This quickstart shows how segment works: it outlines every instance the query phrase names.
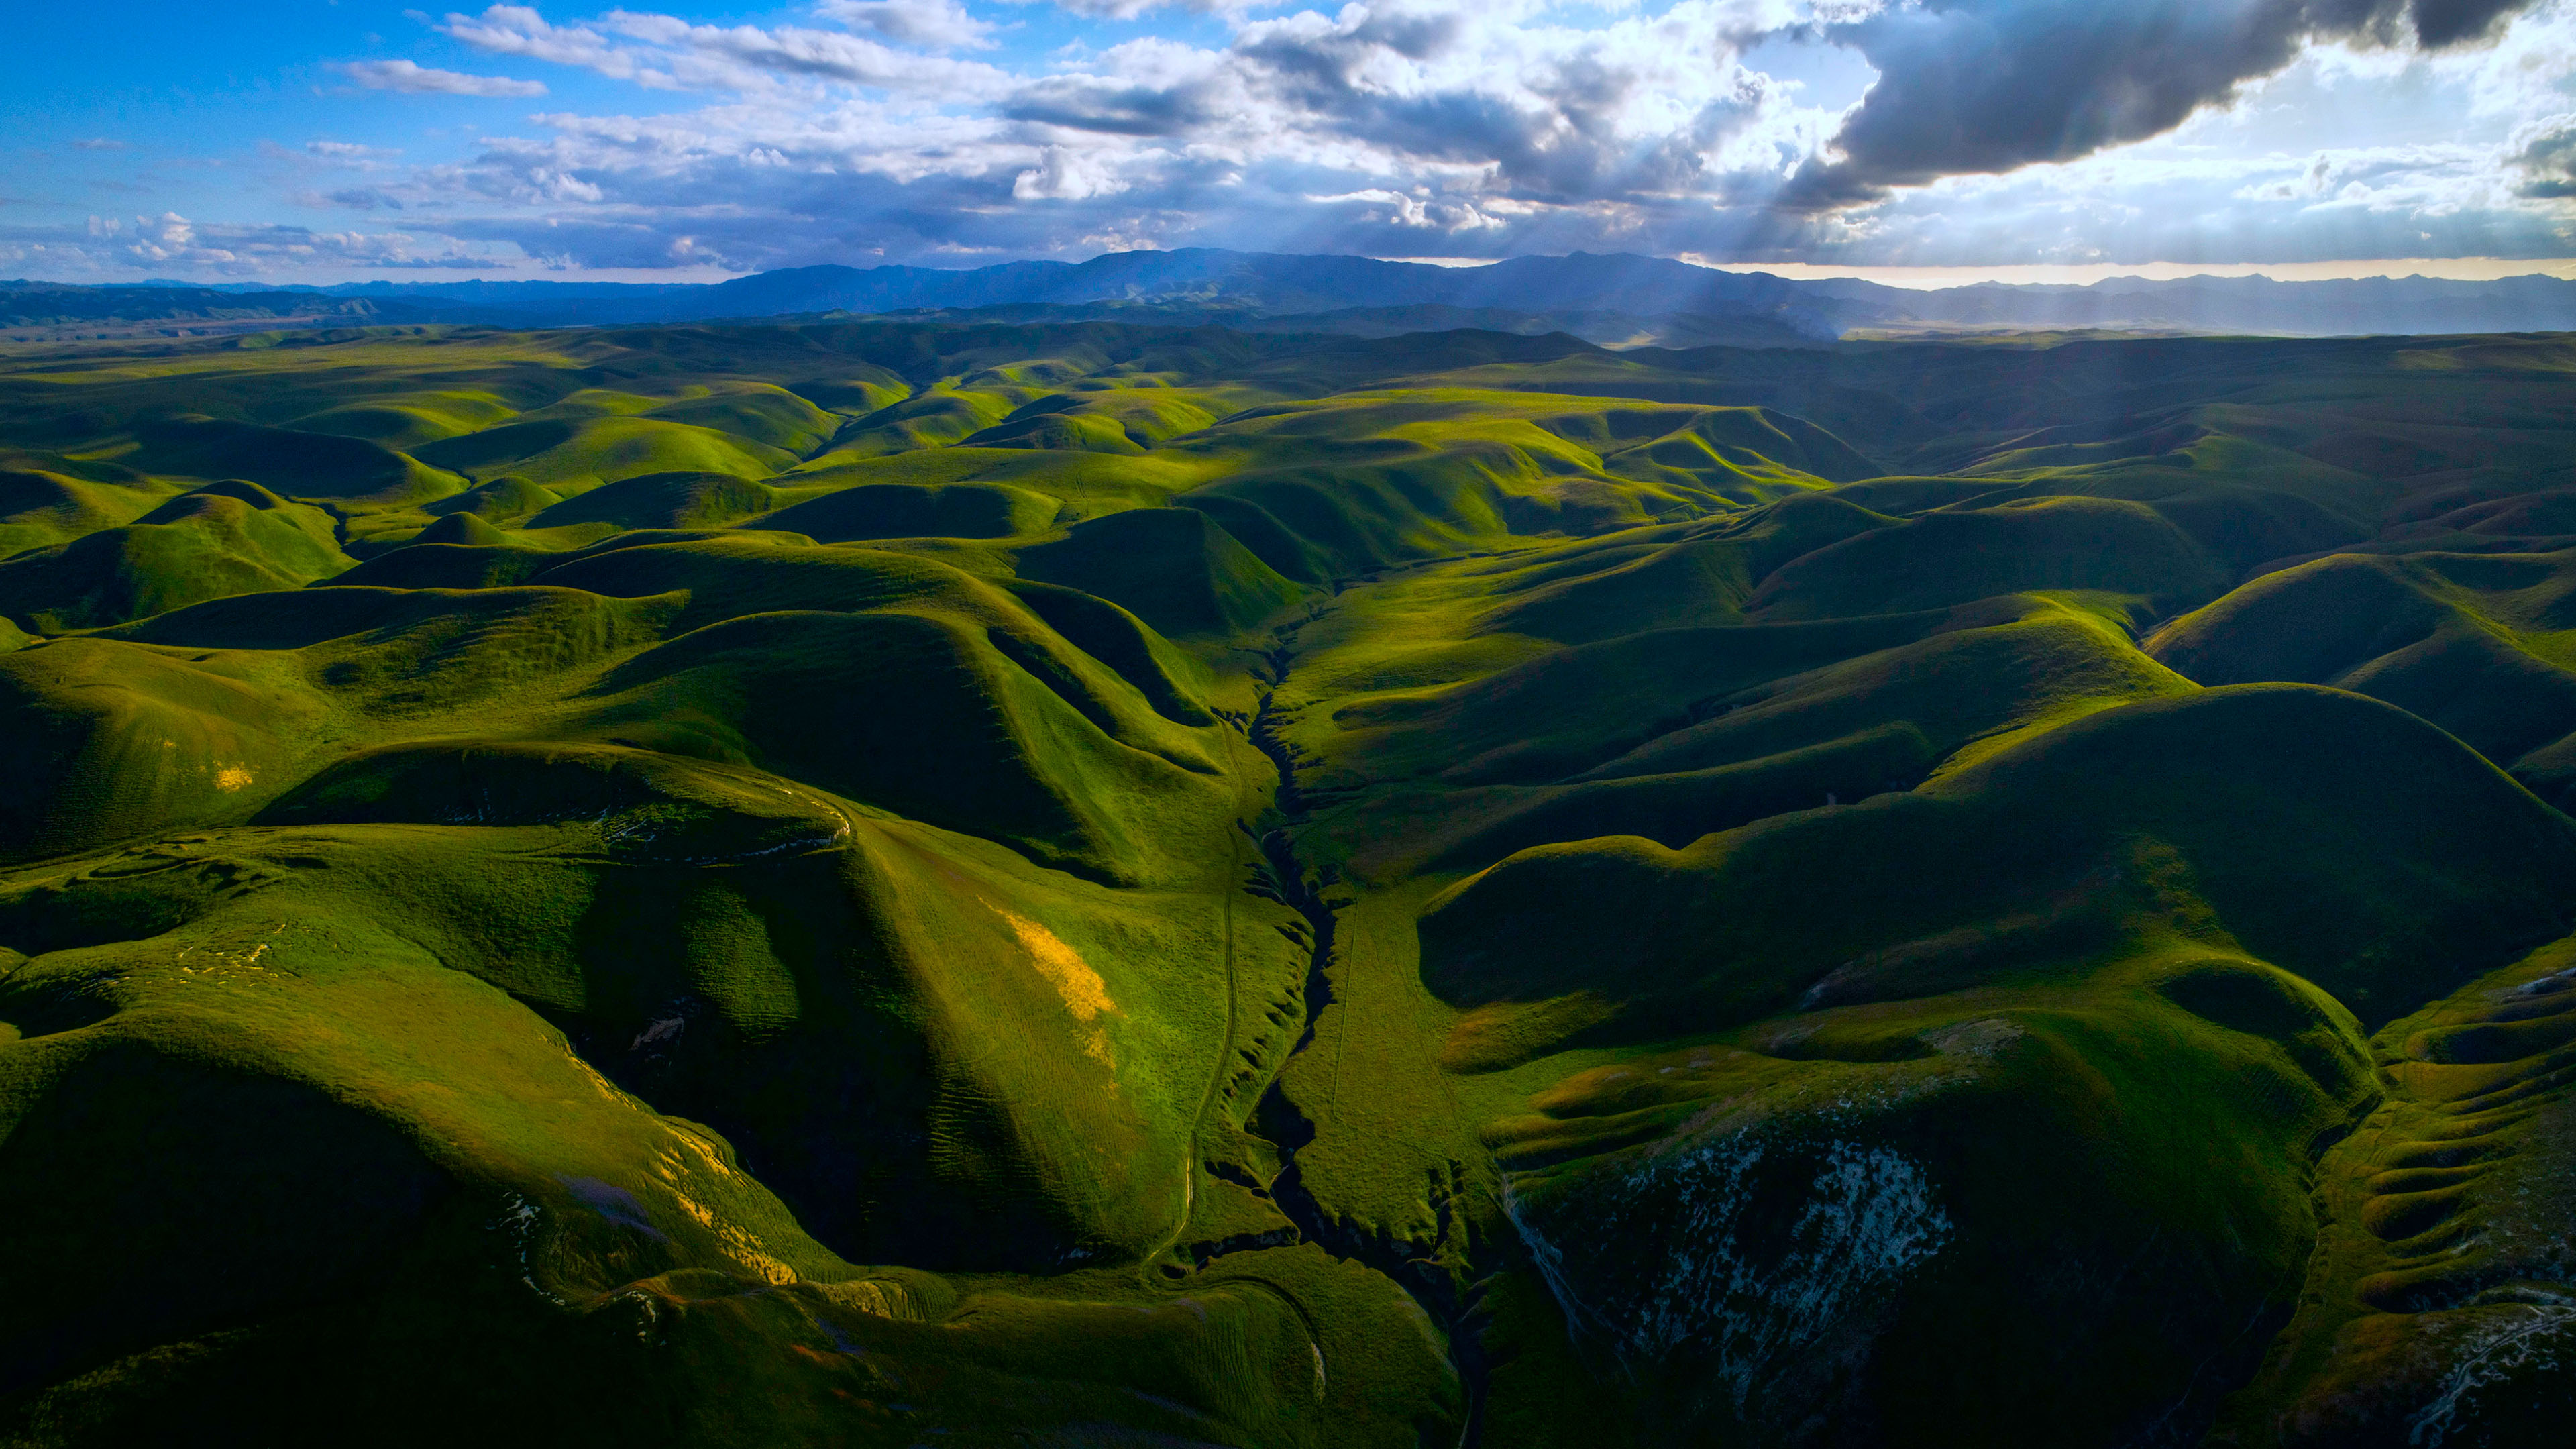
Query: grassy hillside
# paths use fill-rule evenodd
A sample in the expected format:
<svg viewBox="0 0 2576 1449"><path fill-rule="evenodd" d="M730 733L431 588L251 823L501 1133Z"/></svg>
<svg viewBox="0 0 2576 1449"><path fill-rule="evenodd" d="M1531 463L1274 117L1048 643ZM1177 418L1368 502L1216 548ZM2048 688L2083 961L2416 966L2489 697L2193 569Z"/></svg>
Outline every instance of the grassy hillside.
<svg viewBox="0 0 2576 1449"><path fill-rule="evenodd" d="M2576 941L2576 347L2553 337L1598 350L1570 338L1455 332L1371 339L1187 327L821 324L544 331L352 331L0 354L0 1059L0 1442L16 1445L445 1443L471 1436L593 1444L1874 1445L2544 1443L2566 1399L2568 966Z"/></svg>

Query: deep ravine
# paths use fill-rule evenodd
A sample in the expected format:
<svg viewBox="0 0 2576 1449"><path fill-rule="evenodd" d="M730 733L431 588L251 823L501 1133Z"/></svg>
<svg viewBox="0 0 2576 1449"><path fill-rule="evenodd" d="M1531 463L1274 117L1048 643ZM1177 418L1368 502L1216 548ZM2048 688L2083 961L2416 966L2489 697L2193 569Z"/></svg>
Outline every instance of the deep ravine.
<svg viewBox="0 0 2576 1449"><path fill-rule="evenodd" d="M1481 1286L1461 1291L1436 1259L1437 1245L1362 1233L1346 1223L1330 1220L1304 1184L1296 1154L1315 1140L1317 1127L1281 1090L1285 1062L1255 1111L1254 1129L1276 1146L1283 1169L1269 1186L1270 1195L1307 1241L1378 1272L1404 1289L1441 1329L1467 1402L1457 1449L1478 1449L1491 1368L1481 1339L1485 1321ZM1309 821L1312 806L1296 780L1302 753L1279 733L1278 692L1294 664L1294 635L1302 624L1283 629L1264 657L1271 676L1245 729L1247 739L1271 761L1278 775L1277 822L1253 834L1261 856L1264 889L1302 915L1309 928L1311 953L1304 991L1305 1026L1289 1055L1290 1062L1314 1045L1321 1015L1332 1000L1329 972L1336 947L1336 909L1350 902L1330 895L1339 878L1328 864L1309 868L1296 854L1295 832ZM1442 1235L1461 1230L1447 1198L1435 1193L1442 1220Z"/></svg>

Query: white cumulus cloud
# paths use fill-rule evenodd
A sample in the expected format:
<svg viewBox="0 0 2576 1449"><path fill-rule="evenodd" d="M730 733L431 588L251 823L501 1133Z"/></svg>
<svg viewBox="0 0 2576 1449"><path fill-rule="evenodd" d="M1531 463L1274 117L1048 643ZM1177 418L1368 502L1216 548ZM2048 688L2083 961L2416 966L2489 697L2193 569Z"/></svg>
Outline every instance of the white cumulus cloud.
<svg viewBox="0 0 2576 1449"><path fill-rule="evenodd" d="M759 24L718 24L644 9L553 10L508 3L426 22L442 44L616 81L632 99L507 119L426 163L310 146L306 163L367 172L363 188L294 182L311 204L384 216L470 249L513 248L552 267L755 267L1084 255L1105 245L1187 245L1449 257L1583 249L1848 265L2284 261L2437 255L2557 256L2576 239L2576 0L1673 0L1657 9L1631 0L1351 0L1328 7L1254 0L1056 0L1056 15L1006 0L795 0ZM541 84L370 60L343 69L376 89L519 98ZM1082 43L1049 50L1071 24Z"/></svg>
<svg viewBox="0 0 2576 1449"><path fill-rule="evenodd" d="M477 97L531 97L546 94L548 89L540 82L470 74L424 67L405 59L352 62L338 67L343 74L366 88L417 94L442 94Z"/></svg>
<svg viewBox="0 0 2576 1449"><path fill-rule="evenodd" d="M865 30L892 44L927 50L991 49L996 25L973 17L958 0L823 0L816 13L856 30Z"/></svg>

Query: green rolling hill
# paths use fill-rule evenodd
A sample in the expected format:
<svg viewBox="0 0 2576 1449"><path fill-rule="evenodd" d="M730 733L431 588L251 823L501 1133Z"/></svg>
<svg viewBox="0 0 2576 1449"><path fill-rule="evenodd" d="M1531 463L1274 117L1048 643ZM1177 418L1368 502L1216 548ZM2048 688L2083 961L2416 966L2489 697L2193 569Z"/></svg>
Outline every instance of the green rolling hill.
<svg viewBox="0 0 2576 1449"><path fill-rule="evenodd" d="M0 351L0 1340L0 1443L772 1445L1803 1446L2540 1444L2576 1401L2576 344L2554 336L1920 342L1668 350L1469 330L1375 338L1183 325L828 322L528 331L442 326Z"/></svg>

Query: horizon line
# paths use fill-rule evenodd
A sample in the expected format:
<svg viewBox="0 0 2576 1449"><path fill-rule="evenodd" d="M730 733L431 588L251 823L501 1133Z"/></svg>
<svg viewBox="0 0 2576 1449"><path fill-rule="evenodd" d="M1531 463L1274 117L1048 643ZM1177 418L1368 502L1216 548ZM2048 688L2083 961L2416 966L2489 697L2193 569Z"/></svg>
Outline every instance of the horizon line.
<svg viewBox="0 0 2576 1449"><path fill-rule="evenodd" d="M1659 258L1738 275L1763 274L1798 282L1853 280L1908 290L1933 291L1984 284L2015 286L2083 286L2116 280L2160 281L2261 278L2284 283L2374 279L2460 281L2496 281L2536 276L2576 281L2576 257L2516 259L2488 257L2365 259L2251 263L2024 263L1977 265L1845 265L1800 262L1711 260L1706 254L1686 252ZM657 269L616 268L571 275L474 274L443 279L447 284L552 282L566 284L652 285L714 285L772 273L848 263L808 263L762 271L728 272L711 268ZM280 288L418 284L417 280L378 275L335 282L276 281L248 278L201 280L159 277L112 281L25 277L12 281L68 287L106 287L169 284L191 287L265 285ZM1584 253L1527 253L1512 257L1409 257L1346 253L1267 253L1286 256L1330 256L1471 270L1529 257L1564 257ZM1022 258L927 270L966 272L1043 258ZM1101 252L1083 261L1142 252L1234 249L1141 247L1122 252ZM879 263L861 272L891 265L921 267L921 263Z"/></svg>

